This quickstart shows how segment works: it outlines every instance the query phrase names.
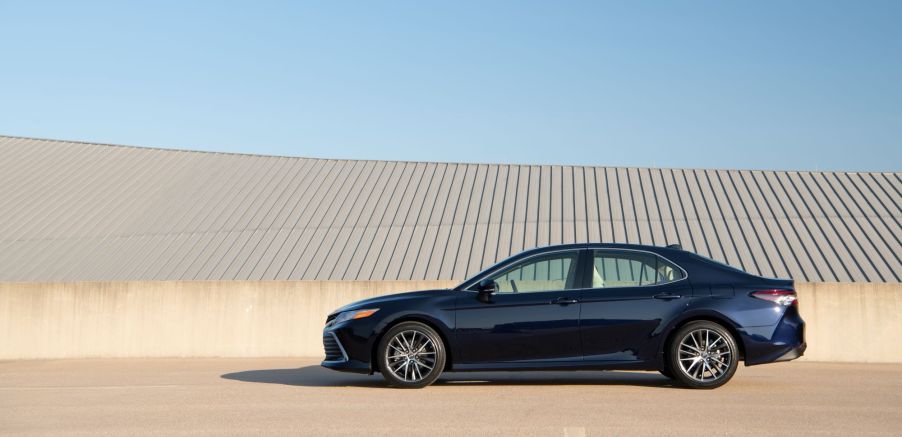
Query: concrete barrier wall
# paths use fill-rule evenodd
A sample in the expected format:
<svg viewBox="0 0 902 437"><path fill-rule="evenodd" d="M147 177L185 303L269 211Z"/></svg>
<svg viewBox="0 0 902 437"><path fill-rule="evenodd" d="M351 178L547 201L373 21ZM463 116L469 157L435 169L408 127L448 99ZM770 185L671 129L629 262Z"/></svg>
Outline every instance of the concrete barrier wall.
<svg viewBox="0 0 902 437"><path fill-rule="evenodd" d="M191 357L322 356L321 329L327 314L342 305L362 298L401 291L448 287L455 283L446 281L416 281L184 282L165 282L0 283L0 359L68 358L73 357ZM819 361L902 362L902 284L873 284L819 283L798 285L802 314L808 323L809 350L805 359Z"/></svg>
<svg viewBox="0 0 902 437"><path fill-rule="evenodd" d="M810 283L797 285L801 314L806 322L806 339L809 345L805 358L815 361L902 363L902 283Z"/></svg>
<svg viewBox="0 0 902 437"><path fill-rule="evenodd" d="M322 354L321 331L327 315L338 307L359 299L393 292L454 286L446 282L337 281L209 282L157 282L4 283L0 283L0 359L19 358L217 356L240 357L271 356L317 356Z"/></svg>

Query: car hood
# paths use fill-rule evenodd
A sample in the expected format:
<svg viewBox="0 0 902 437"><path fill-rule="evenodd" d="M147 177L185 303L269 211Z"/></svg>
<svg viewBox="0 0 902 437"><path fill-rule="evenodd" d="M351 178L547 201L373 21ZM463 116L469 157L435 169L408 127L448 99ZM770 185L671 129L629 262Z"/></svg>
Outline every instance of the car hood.
<svg viewBox="0 0 902 437"><path fill-rule="evenodd" d="M434 295L439 292L450 290L448 289L435 289L431 290L426 290L398 293L374 297L357 301L344 306L335 310L330 314L335 314L346 311L376 307L380 304L386 303L420 298Z"/></svg>

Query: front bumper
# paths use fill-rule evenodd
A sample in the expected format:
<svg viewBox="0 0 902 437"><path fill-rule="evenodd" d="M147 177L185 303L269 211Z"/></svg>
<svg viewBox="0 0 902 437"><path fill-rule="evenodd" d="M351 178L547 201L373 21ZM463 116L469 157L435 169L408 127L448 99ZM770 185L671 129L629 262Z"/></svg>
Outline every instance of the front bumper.
<svg viewBox="0 0 902 437"><path fill-rule="evenodd" d="M371 374L372 372L367 363L355 360L350 360L346 361L323 361L320 366L338 371L365 374Z"/></svg>
<svg viewBox="0 0 902 437"><path fill-rule="evenodd" d="M344 322L337 325L327 326L323 331L323 346L326 358L321 362L322 366L333 370L367 374L372 373L370 362L371 340L374 336L371 321L358 320L351 322Z"/></svg>
<svg viewBox="0 0 902 437"><path fill-rule="evenodd" d="M323 341L326 358L321 362L321 366L334 370L341 371L359 373L370 373L370 367L368 363L351 359L348 355L338 335L331 331L323 331Z"/></svg>

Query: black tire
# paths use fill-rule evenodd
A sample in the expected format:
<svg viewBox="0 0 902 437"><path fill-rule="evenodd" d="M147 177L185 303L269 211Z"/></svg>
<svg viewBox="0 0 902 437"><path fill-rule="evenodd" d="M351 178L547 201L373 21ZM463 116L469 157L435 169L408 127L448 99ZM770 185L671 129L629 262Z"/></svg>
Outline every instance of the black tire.
<svg viewBox="0 0 902 437"><path fill-rule="evenodd" d="M668 347L668 368L673 374L673 378L689 388L710 389L720 387L731 379L735 373L739 363L739 350L735 340L728 330L721 325L710 321L697 321L689 323L682 327L674 334Z"/></svg>
<svg viewBox="0 0 902 437"><path fill-rule="evenodd" d="M444 369L446 360L446 348L439 334L429 326L419 322L403 322L388 330L381 340L377 348L376 355L381 373L389 385L398 388L422 388L432 384L441 374ZM416 343L410 348L414 351L421 349L418 355L409 354L404 358L404 351L399 351L396 346L403 343L394 341L399 335L407 341ZM427 371L423 370L430 365L431 369ZM395 372L391 369L400 369Z"/></svg>
<svg viewBox="0 0 902 437"><path fill-rule="evenodd" d="M675 379L675 377L672 371L669 366L667 366L661 369L658 370L661 374L669 379Z"/></svg>

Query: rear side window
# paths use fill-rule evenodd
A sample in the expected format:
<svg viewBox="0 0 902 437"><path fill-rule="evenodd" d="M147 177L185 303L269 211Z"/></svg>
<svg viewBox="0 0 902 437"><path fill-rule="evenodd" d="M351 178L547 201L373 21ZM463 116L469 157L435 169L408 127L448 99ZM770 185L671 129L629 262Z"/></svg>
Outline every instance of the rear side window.
<svg viewBox="0 0 902 437"><path fill-rule="evenodd" d="M683 270L661 257L652 253L615 250L596 250L593 255L592 288L631 287L663 284L679 280L685 277Z"/></svg>

